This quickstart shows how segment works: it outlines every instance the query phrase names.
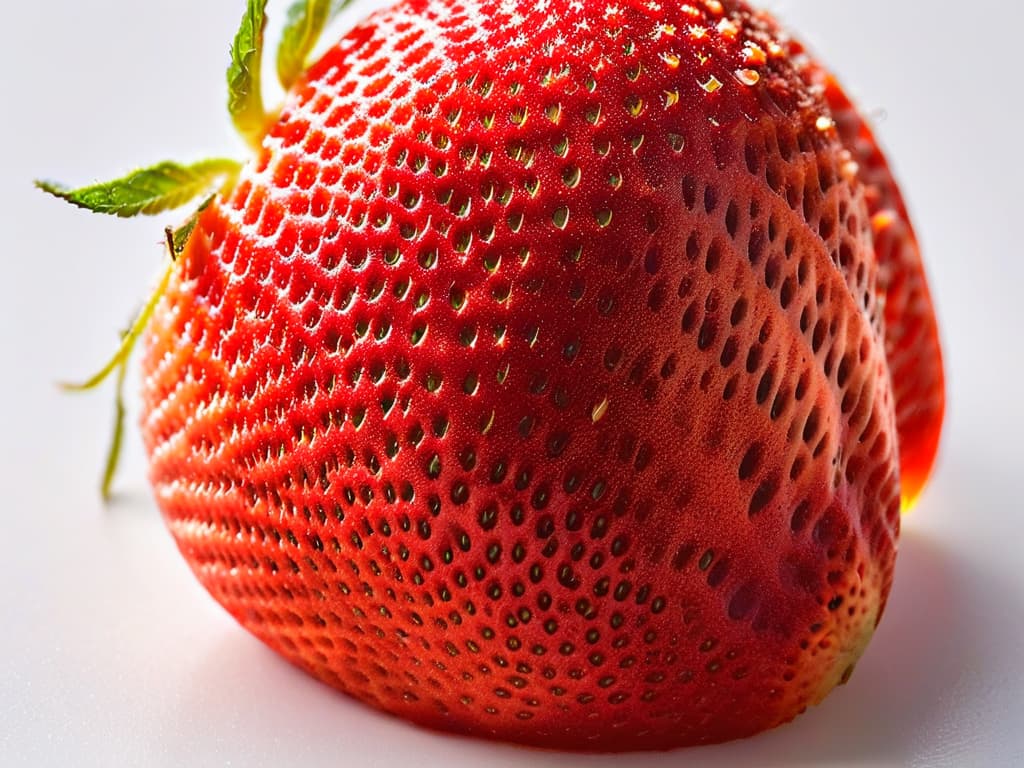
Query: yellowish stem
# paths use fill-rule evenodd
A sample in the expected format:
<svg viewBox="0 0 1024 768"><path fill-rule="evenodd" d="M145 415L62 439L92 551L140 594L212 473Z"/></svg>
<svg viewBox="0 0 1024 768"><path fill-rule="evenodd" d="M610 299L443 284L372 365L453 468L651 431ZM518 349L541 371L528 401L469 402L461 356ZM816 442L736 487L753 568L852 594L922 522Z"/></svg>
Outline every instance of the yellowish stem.
<svg viewBox="0 0 1024 768"><path fill-rule="evenodd" d="M159 283L144 307L136 318L128 332L124 336L118 349L106 365L85 381L80 383L61 383L61 387L68 391L87 391L94 388L104 381L116 370L126 362L139 338L145 329L168 285L174 268L174 261L169 261Z"/></svg>

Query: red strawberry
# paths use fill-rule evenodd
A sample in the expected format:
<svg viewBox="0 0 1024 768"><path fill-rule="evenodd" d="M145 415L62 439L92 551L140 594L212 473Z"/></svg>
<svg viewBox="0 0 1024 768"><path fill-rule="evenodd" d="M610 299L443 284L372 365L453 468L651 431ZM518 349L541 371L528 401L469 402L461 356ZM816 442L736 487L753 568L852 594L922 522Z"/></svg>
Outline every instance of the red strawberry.
<svg viewBox="0 0 1024 768"><path fill-rule="evenodd" d="M252 2L235 52L232 112L259 145L258 157L170 243L180 255L147 320L143 426L155 494L173 535L201 582L244 626L309 673L374 706L429 726L547 746L612 750L668 747L742 737L789 720L848 677L882 614L891 583L899 527L901 462L914 496L930 467L942 418L942 372L936 329L918 252L898 190L869 132L839 89L768 17L736 1L687 4L409 0L358 25L298 80L270 131L251 97L263 4ZM141 172L149 182L186 177L196 193L222 172L192 166Z"/></svg>

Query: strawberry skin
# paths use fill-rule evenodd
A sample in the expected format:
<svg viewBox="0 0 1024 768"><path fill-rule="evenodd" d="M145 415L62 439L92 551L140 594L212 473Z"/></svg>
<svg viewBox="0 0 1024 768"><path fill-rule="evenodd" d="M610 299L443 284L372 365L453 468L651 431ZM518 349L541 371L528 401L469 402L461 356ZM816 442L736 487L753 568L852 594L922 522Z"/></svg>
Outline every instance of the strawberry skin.
<svg viewBox="0 0 1024 768"><path fill-rule="evenodd" d="M204 586L240 623L293 663L370 705L432 727L552 747L609 750L663 748L743 737L788 721L848 677L880 618L891 586L899 524L904 424L916 436L909 474L923 483L941 421L941 363L930 302L913 309L929 361L921 385L894 387L887 345L905 373L919 338L881 297L907 281L926 287L905 210L875 145L837 86L820 87L818 70L767 16L739 3L508 3L411 0L376 14L350 32L306 73L233 190L206 208L149 327L145 360L143 429L157 501L181 550Z"/></svg>
<svg viewBox="0 0 1024 768"><path fill-rule="evenodd" d="M878 281L885 296L886 350L893 385L900 453L902 493L905 506L911 506L926 484L937 454L945 408L944 373L938 326L917 240L905 203L887 162L870 129L834 78L812 65L809 69L811 82L824 88L825 97L835 117L838 133L858 164L860 177L865 185L880 273Z"/></svg>

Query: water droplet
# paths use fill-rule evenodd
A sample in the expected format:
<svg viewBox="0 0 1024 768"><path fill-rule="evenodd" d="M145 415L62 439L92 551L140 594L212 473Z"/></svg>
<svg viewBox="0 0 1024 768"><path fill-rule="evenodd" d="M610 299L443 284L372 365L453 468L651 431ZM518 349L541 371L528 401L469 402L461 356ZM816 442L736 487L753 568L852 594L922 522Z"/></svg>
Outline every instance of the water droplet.
<svg viewBox="0 0 1024 768"><path fill-rule="evenodd" d="M760 80L760 74L754 69L741 68L735 71L736 78L743 84L749 86L755 86Z"/></svg>

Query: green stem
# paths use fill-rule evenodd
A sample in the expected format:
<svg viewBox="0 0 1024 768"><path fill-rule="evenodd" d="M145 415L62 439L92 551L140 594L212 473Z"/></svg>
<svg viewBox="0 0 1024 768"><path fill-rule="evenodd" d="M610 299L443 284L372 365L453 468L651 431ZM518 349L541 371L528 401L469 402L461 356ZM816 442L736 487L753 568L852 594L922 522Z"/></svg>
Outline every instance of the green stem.
<svg viewBox="0 0 1024 768"><path fill-rule="evenodd" d="M168 264L158 284L143 309L137 316L128 331L123 334L121 344L113 356L103 368L82 383L62 383L61 388L70 391L86 391L94 388L104 381L115 371L117 372L115 404L115 417L112 434L101 482L101 494L105 501L110 500L112 483L118 466L123 444L124 427L126 412L123 393L130 355L149 322L170 281L175 264L172 258Z"/></svg>
<svg viewBox="0 0 1024 768"><path fill-rule="evenodd" d="M85 381L80 383L63 383L59 386L68 391L86 391L94 388L104 381L116 370L126 362L139 338L145 329L168 285L173 271L174 262L170 261L159 283L145 306L136 318L128 332L124 336L118 349L106 365Z"/></svg>
<svg viewBox="0 0 1024 768"><path fill-rule="evenodd" d="M123 395L128 360L126 357L118 367L115 407L115 418L110 446L108 450L101 486L102 499L107 502L111 497L111 490L114 477L118 466L123 442L124 426L126 411Z"/></svg>

